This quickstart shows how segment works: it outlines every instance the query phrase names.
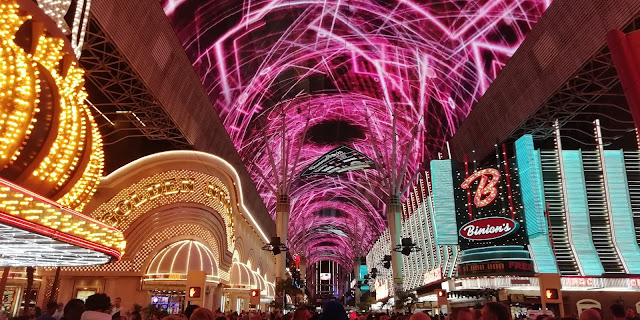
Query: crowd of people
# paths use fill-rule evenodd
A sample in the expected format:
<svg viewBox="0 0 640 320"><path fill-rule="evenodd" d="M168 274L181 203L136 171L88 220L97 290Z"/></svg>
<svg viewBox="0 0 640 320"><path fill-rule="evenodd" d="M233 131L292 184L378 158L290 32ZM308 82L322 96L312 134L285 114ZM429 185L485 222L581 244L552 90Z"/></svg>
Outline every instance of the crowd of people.
<svg viewBox="0 0 640 320"><path fill-rule="evenodd" d="M271 312L258 311L228 312L224 313L219 310L213 311L209 309L195 305L189 305L182 313L169 315L158 312L145 313L139 310L124 313L121 309L121 298L116 298L113 303L106 294L95 294L88 297L85 302L78 299L72 299L66 305L49 301L43 313L36 307L34 315L19 317L14 320L180 320L350 320L496 320L513 320L509 308L504 304L493 302L486 303L481 309L471 308L462 308L455 311L453 315L436 315L432 317L426 313L420 312L409 314L394 314L370 312L362 313L352 312L348 313L339 301L332 300L324 302L321 313L311 308L301 307L292 312L285 315L279 311ZM632 308L626 308L621 304L613 304L610 308L612 319L605 319L602 310L595 308L582 311L579 316L567 316L558 319L548 315L540 315L534 320L640 320L640 318Z"/></svg>

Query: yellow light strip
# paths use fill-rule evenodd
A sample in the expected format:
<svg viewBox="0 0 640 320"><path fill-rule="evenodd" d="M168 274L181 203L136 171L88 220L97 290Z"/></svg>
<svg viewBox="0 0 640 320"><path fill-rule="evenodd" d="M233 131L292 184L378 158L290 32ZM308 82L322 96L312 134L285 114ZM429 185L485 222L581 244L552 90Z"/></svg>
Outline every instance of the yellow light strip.
<svg viewBox="0 0 640 320"><path fill-rule="evenodd" d="M126 246L123 233L116 229L90 218L62 207L57 204L5 180L0 179L0 211L25 220L74 236L117 250L123 253Z"/></svg>

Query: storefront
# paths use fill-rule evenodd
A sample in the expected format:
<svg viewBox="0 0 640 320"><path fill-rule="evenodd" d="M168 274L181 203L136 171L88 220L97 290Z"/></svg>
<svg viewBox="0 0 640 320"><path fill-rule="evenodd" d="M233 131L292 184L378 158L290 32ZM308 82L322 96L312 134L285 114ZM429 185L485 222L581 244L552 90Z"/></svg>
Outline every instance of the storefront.
<svg viewBox="0 0 640 320"><path fill-rule="evenodd" d="M426 307L435 308L447 304L453 308L479 306L491 300L509 304L514 317L532 316L548 309L556 315L577 314L588 307L601 306L603 310L614 303L624 303L627 307L636 308L640 300L640 286L635 275L640 274L640 227L637 223L639 193L637 192L639 151L605 150L535 150L532 136L523 136L510 148L502 146L496 148L495 160L480 166L471 159L458 163L452 160L435 160L431 162L431 170L419 179L404 203L403 236L413 239L421 250L404 257L404 290L417 290ZM368 269L384 270L384 256L390 253L389 234L385 230L367 256ZM378 272L377 284L390 281L390 273ZM433 298L438 291L447 293L446 303ZM393 287L381 287L385 294L393 295ZM434 283L441 283L436 287L430 287Z"/></svg>
<svg viewBox="0 0 640 320"><path fill-rule="evenodd" d="M64 302L76 297L87 288L96 292L103 292L113 298L121 297L123 310L129 310L135 304L146 306L151 304L171 312L179 312L189 304L195 304L213 309L246 310L251 306L244 299L244 292L227 299L227 289L233 285L236 266L242 265L247 276L241 278L242 290L261 289L262 298L267 298L268 282L273 286L274 259L272 254L260 249L268 239L265 229L244 205L238 177L233 167L219 157L195 151L169 151L139 159L117 170L101 180L95 197L84 210L96 219L122 229L127 240L128 249L120 261L99 267L65 268L62 272L59 299ZM199 296L190 298L186 293L191 288L198 288Z"/></svg>

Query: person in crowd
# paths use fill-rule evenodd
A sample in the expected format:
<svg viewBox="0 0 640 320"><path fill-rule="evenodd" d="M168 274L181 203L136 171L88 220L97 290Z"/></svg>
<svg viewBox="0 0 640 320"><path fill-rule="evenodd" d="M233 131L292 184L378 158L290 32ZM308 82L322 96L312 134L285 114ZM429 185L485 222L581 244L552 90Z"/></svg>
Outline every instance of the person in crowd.
<svg viewBox="0 0 640 320"><path fill-rule="evenodd" d="M60 302L57 303L57 308L55 312L52 316L57 320L60 320L62 317L64 313L64 304Z"/></svg>
<svg viewBox="0 0 640 320"><path fill-rule="evenodd" d="M430 316L425 313L420 312L412 315L409 319L410 320L431 320ZM460 320L460 318L457 319Z"/></svg>
<svg viewBox="0 0 640 320"><path fill-rule="evenodd" d="M191 316L194 311L195 310L199 308L199 306L197 305L190 305L185 309L184 314L189 320Z"/></svg>
<svg viewBox="0 0 640 320"><path fill-rule="evenodd" d="M85 306L86 311L82 315L80 320L112 320L111 311L111 303L110 299L106 294L102 293L98 293L88 297L86 301Z"/></svg>
<svg viewBox="0 0 640 320"><path fill-rule="evenodd" d="M185 315L181 314L173 314L166 316L161 319L162 320L188 320L188 319Z"/></svg>
<svg viewBox="0 0 640 320"><path fill-rule="evenodd" d="M633 308L627 307L626 310L626 316L627 320L640 320L640 316L638 316L636 312Z"/></svg>
<svg viewBox="0 0 640 320"><path fill-rule="evenodd" d="M116 297L114 300L114 302L111 311L111 315L114 316L121 311L121 299L120 297Z"/></svg>
<svg viewBox="0 0 640 320"><path fill-rule="evenodd" d="M322 320L348 320L346 312L343 306L340 302L336 301L326 301L323 305L323 309Z"/></svg>
<svg viewBox="0 0 640 320"><path fill-rule="evenodd" d="M624 305L620 304L612 304L610 308L611 314L612 312L613 318L615 320L626 320L626 316L625 309Z"/></svg>
<svg viewBox="0 0 640 320"><path fill-rule="evenodd" d="M80 320L82 315L85 310L85 305L83 301L79 299L71 299L64 307L62 320Z"/></svg>
<svg viewBox="0 0 640 320"><path fill-rule="evenodd" d="M53 315L56 311L59 305L55 302L49 302L48 304L47 302L45 313L37 317L36 320L56 320L53 316Z"/></svg>
<svg viewBox="0 0 640 320"><path fill-rule="evenodd" d="M597 310L593 309L587 309L582 312L579 317L580 320L602 320L600 313Z"/></svg>
<svg viewBox="0 0 640 320"><path fill-rule="evenodd" d="M189 320L215 320L213 313L208 309L200 307L197 307L193 312L189 318Z"/></svg>
<svg viewBox="0 0 640 320"><path fill-rule="evenodd" d="M467 309L462 309L458 311L456 316L456 320L475 320L475 312L471 310Z"/></svg>
<svg viewBox="0 0 640 320"><path fill-rule="evenodd" d="M503 304L495 302L489 302L482 308L481 313L481 320L511 320L511 314L508 308Z"/></svg>
<svg viewBox="0 0 640 320"><path fill-rule="evenodd" d="M311 319L311 315L312 316L310 312L307 308L301 308L303 307L296 309L293 316L293 320L307 320Z"/></svg>
<svg viewBox="0 0 640 320"><path fill-rule="evenodd" d="M37 318L41 316L42 315L42 311L40 307L36 306L35 305L32 312L29 312L31 318Z"/></svg>

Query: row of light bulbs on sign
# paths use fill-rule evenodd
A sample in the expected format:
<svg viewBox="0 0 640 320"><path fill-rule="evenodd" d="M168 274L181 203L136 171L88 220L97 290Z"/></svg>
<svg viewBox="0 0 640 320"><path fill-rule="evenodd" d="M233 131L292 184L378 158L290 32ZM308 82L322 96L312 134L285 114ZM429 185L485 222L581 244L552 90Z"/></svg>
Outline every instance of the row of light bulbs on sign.
<svg viewBox="0 0 640 320"><path fill-rule="evenodd" d="M49 152L33 173L43 181L53 182L58 188L65 185L85 154L87 131L91 131L91 149L89 153L90 160L82 178L78 182L62 200L61 204L82 209L83 201L93 195L97 181L101 175L104 163L101 139L94 121L83 102L87 95L83 87L84 79L84 71L76 66L76 62L72 62L64 76L60 74L58 66L64 55L62 50L64 43L61 39L39 36L37 49L32 54L27 53L13 41L16 33L22 24L31 17L18 15L18 5L4 2L0 8L0 33L2 44L0 51L2 73L4 77L0 76L0 94L2 117L0 121L0 163L4 162L5 167L17 159L25 141L31 133L35 122L34 114L39 112L40 73L38 63L48 71L54 80L52 84L59 93L60 117L57 135ZM11 159L7 164L6 159Z"/></svg>
<svg viewBox="0 0 640 320"><path fill-rule="evenodd" d="M123 234L118 230L101 226L95 223L76 215L70 213L66 213L50 204L42 202L19 192L3 186L0 190L0 209L10 214L38 224L83 238L121 251L124 250L125 244Z"/></svg>

